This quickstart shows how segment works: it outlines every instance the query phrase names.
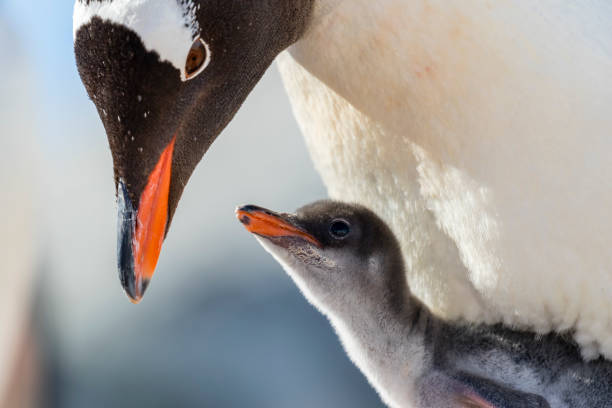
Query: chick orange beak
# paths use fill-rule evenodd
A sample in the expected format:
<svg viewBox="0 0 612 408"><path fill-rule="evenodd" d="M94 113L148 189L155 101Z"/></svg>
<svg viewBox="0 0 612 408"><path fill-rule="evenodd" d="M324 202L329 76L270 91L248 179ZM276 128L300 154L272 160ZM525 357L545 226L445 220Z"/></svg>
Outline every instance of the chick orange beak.
<svg viewBox="0 0 612 408"><path fill-rule="evenodd" d="M321 248L320 242L311 235L291 223L278 214L266 209L252 205L246 205L236 209L236 216L249 232L265 237L295 237L303 239Z"/></svg>
<svg viewBox="0 0 612 408"><path fill-rule="evenodd" d="M133 303L139 303L154 273L161 250L165 234L168 218L168 200L171 178L172 159L176 135L166 147L162 153L156 165L150 174L146 186L141 194L137 211L132 206L125 186L121 180L118 187L119 227L118 257L120 276L123 287Z"/></svg>

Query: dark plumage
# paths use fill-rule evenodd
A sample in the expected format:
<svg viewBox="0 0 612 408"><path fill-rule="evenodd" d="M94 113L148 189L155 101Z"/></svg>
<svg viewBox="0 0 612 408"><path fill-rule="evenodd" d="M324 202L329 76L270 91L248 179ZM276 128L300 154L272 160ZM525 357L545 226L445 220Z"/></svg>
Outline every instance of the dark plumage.
<svg viewBox="0 0 612 408"><path fill-rule="evenodd" d="M196 35L205 42L212 57L203 71L189 80L182 80L181 71L155 49L147 49L146 42L159 41L166 34L157 21L142 17L145 24L143 29L150 37L141 38L138 33L126 26L98 16L101 1L77 0L76 7L81 14L93 13L90 19L75 19L75 53L78 71L90 97L96 106L105 128L113 158L115 182L119 191L130 199L123 202L132 206L119 210L119 268L122 285L132 300L139 302L152 275L160 249L183 191L196 166L215 139L233 117L252 89L278 54L298 39L305 29L312 10L312 0L283 1L277 0L251 2L219 0L196 2L183 1L167 7L179 9L178 13L192 13L199 28ZM152 173L163 152L175 137L175 142L171 160L171 173L168 193L162 190L155 204L162 209L152 220L163 226L162 236L144 221L139 223L136 218L142 213L141 197L147 185L156 183L151 181ZM178 39L170 39L173 49L184 47L186 57L193 43L181 44ZM172 21L172 16L164 16L169 29L180 29L184 21ZM123 2L123 18L140 5ZM138 235L132 232L140 226L147 231L140 235L152 242L138 242ZM135 257L136 248L145 248L142 260ZM113 0L105 0L106 10L112 7ZM146 7L157 7L142 1L147 15ZM187 57L183 64L188 67L190 62Z"/></svg>
<svg viewBox="0 0 612 408"><path fill-rule="evenodd" d="M160 154L176 133L177 137L172 169L173 175L169 200L170 220L186 184L195 167L220 132L233 117L246 97L278 54L298 39L305 28L312 2L307 0L286 2L279 0L246 3L220 0L209 1L197 8L196 17L200 27L200 37L208 41L213 57L210 64L202 74L192 80L183 82L177 70L168 62L162 61L156 51L147 51L138 35L126 27L95 17L76 31L74 47L78 71L90 97L96 106L106 130L113 158L116 181L125 179L132 202L138 203L144 185Z"/></svg>

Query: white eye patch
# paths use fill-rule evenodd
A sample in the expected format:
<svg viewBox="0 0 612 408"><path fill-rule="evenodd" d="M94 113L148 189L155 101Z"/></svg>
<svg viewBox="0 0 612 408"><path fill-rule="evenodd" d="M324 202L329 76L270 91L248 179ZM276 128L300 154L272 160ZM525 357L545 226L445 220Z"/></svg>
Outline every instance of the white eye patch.
<svg viewBox="0 0 612 408"><path fill-rule="evenodd" d="M194 40L198 37L200 29L196 19L196 6L192 0L90 0L88 4L86 0L76 0L74 8L73 21L73 33L75 40L77 31L95 17L126 27L138 35L143 43L147 51L153 51L157 53L162 61L166 61L170 63L181 72L181 79L186 81L185 65L186 59Z"/></svg>

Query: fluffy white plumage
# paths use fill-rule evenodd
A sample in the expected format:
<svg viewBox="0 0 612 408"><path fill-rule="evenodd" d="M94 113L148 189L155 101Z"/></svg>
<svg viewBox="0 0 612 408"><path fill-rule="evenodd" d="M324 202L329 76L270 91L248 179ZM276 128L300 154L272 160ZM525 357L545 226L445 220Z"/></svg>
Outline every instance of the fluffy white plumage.
<svg viewBox="0 0 612 408"><path fill-rule="evenodd" d="M341 315L334 310L333 303L341 304L350 303L355 299L350 296L332 291L335 302L317 293L316 287L298 271L305 269L304 264L296 258L265 239L255 236L262 246L283 268L293 280L307 300L319 311L328 318L339 338L345 351L351 360L363 373L385 403L391 407L413 407L416 392L415 385L419 376L423 374L425 369L423 362L426 356L422 337L406 338L404 328L395 324L387 315L388 311L382 306L378 309L369 297L360 297L358 305L350 305L351 316ZM341 265L355 263L350 254L344 254L337 252L333 254L336 259L344 259ZM382 276L390 271L377 270L378 276ZM333 288L333 279L324 283ZM364 272L357 269L350 272L355 274ZM387 319L391 320L386 324L380 324ZM349 273L345 270L334 273ZM332 268L336 265L325 265ZM329 262L334 260L325 259Z"/></svg>
<svg viewBox="0 0 612 408"><path fill-rule="evenodd" d="M280 69L314 161L333 198L362 203L379 213L400 238L413 291L440 316L532 327L540 331L574 329L585 356L612 355L612 253L607 246L612 242L612 114L612 4L602 0L577 3L558 0L499 2L484 1L366 0L319 0L317 19L304 39L279 58Z"/></svg>

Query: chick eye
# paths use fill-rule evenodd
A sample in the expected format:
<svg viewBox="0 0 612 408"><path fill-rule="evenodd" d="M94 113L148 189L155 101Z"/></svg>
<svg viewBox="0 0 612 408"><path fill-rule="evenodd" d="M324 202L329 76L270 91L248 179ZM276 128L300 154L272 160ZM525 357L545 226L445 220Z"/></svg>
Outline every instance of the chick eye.
<svg viewBox="0 0 612 408"><path fill-rule="evenodd" d="M195 78L198 74L202 72L210 62L211 54L209 47L199 36L193 43L187 57L185 65L185 79L188 80Z"/></svg>
<svg viewBox="0 0 612 408"><path fill-rule="evenodd" d="M348 222L344 220L334 220L330 226L329 231L332 236L337 239L342 239L346 237L350 232L350 226Z"/></svg>

